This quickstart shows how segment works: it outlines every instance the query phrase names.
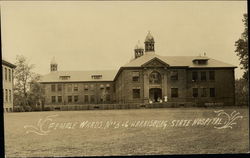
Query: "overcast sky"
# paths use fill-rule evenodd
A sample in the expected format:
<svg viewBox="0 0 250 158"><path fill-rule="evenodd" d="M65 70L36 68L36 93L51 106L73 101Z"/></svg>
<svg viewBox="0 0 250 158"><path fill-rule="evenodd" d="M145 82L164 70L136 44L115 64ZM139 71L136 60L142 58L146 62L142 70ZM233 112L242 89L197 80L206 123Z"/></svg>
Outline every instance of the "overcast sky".
<svg viewBox="0 0 250 158"><path fill-rule="evenodd" d="M142 2L138 1L132 2L102 2L98 1L90 2L61 2L56 1L52 2L1 2L2 34L3 58L11 62L15 62L16 55L23 55L27 57L30 64L35 64L34 72L41 74L49 73L49 65L54 56L58 64L59 70L93 70L116 69L125 64L134 56L134 48L138 40L144 42L147 32L150 30L155 40L155 49L157 54L167 56L195 56L206 52L207 56L216 59L235 65L240 67L238 57L236 56L234 43L241 35L244 29L242 20L243 14L247 12L247 1L234 2L230 1L217 2L213 1L209 2L202 2L198 1L188 2L184 1L178 2L159 1L153 2ZM241 77L242 71L238 67L236 70L236 78Z"/></svg>

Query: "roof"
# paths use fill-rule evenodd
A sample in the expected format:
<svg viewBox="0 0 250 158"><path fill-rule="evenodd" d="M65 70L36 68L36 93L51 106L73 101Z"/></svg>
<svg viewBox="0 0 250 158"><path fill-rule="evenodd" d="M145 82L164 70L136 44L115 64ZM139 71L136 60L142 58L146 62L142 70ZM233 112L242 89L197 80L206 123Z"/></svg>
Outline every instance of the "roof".
<svg viewBox="0 0 250 158"><path fill-rule="evenodd" d="M55 71L51 72L48 74L42 76L39 82L43 83L48 82L78 82L95 81L113 81L114 78L117 72L117 70L104 70L100 71ZM102 75L102 77L98 79L94 79L93 80L92 75ZM69 76L71 77L67 80L63 80L59 77L61 76Z"/></svg>
<svg viewBox="0 0 250 158"><path fill-rule="evenodd" d="M150 32L151 31L149 31L145 39L145 42L154 42L154 39Z"/></svg>
<svg viewBox="0 0 250 158"><path fill-rule="evenodd" d="M12 68L16 68L16 65L13 64L7 61L2 59L2 64L6 66L8 66Z"/></svg>
<svg viewBox="0 0 250 158"><path fill-rule="evenodd" d="M55 61L55 57L53 57L51 61L51 64L57 64L56 59Z"/></svg>
<svg viewBox="0 0 250 158"><path fill-rule="evenodd" d="M202 57L203 60L204 58L208 59L207 64L202 65L198 65L193 63L193 60L202 58L199 56L161 56L154 53L147 53L142 56L135 59L124 65L123 67L140 67L147 62L155 58L156 58L164 62L170 66L171 67L180 67L199 68L235 68L236 66L226 63L220 61L207 57Z"/></svg>

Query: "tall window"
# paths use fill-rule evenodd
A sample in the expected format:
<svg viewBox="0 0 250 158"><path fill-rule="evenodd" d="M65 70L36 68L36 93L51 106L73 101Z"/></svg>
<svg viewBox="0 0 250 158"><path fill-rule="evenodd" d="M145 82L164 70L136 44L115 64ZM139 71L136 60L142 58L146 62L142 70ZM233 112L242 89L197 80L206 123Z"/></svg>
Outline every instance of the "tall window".
<svg viewBox="0 0 250 158"><path fill-rule="evenodd" d="M207 89L205 88L200 89L202 90L201 97L207 97Z"/></svg>
<svg viewBox="0 0 250 158"><path fill-rule="evenodd" d="M109 91L110 89L110 84L107 84L106 86L106 90Z"/></svg>
<svg viewBox="0 0 250 158"><path fill-rule="evenodd" d="M198 97L198 88L193 88L193 97Z"/></svg>
<svg viewBox="0 0 250 158"><path fill-rule="evenodd" d="M6 96L4 89L3 90L3 99L5 103L5 94Z"/></svg>
<svg viewBox="0 0 250 158"><path fill-rule="evenodd" d="M111 101L111 97L108 93L106 96L106 101L109 102Z"/></svg>
<svg viewBox="0 0 250 158"><path fill-rule="evenodd" d="M74 91L78 91L78 85L76 84L74 84Z"/></svg>
<svg viewBox="0 0 250 158"><path fill-rule="evenodd" d="M139 82L139 72L138 71L134 71L133 73L132 71L132 81L137 82Z"/></svg>
<svg viewBox="0 0 250 158"><path fill-rule="evenodd" d="M193 81L197 81L198 79L198 72L194 71L193 73L192 71L192 79Z"/></svg>
<svg viewBox="0 0 250 158"><path fill-rule="evenodd" d="M90 98L90 102L93 103L95 102L95 98L94 95L91 95Z"/></svg>
<svg viewBox="0 0 250 158"><path fill-rule="evenodd" d="M210 88L210 97L215 97L215 88Z"/></svg>
<svg viewBox="0 0 250 158"><path fill-rule="evenodd" d="M53 104L54 103L56 102L56 96L52 96L51 99Z"/></svg>
<svg viewBox="0 0 250 158"><path fill-rule="evenodd" d="M74 102L78 102L78 96L74 96Z"/></svg>
<svg viewBox="0 0 250 158"><path fill-rule="evenodd" d="M149 83L152 84L160 84L161 82L161 76L159 72L154 71L154 72L151 73L149 77Z"/></svg>
<svg viewBox="0 0 250 158"><path fill-rule="evenodd" d="M68 103L71 103L72 101L72 96L68 96Z"/></svg>
<svg viewBox="0 0 250 158"><path fill-rule="evenodd" d="M84 90L87 91L88 91L88 85L84 85Z"/></svg>
<svg viewBox="0 0 250 158"><path fill-rule="evenodd" d="M84 95L84 99L85 103L89 103L89 99L88 95Z"/></svg>
<svg viewBox="0 0 250 158"><path fill-rule="evenodd" d="M57 85L57 89L59 92L62 91L62 86L63 85L59 84Z"/></svg>
<svg viewBox="0 0 250 158"><path fill-rule="evenodd" d="M201 73L201 81L206 81L206 73L207 72L203 71Z"/></svg>
<svg viewBox="0 0 250 158"><path fill-rule="evenodd" d="M215 80L215 72L213 71L209 71L209 80Z"/></svg>
<svg viewBox="0 0 250 158"><path fill-rule="evenodd" d="M94 85L92 83L90 86L91 91L92 90L94 90Z"/></svg>
<svg viewBox="0 0 250 158"><path fill-rule="evenodd" d="M131 90L133 91L133 98L136 99L140 98L140 89L135 89Z"/></svg>
<svg viewBox="0 0 250 158"><path fill-rule="evenodd" d="M171 74L171 80L178 80L178 71L172 71Z"/></svg>
<svg viewBox="0 0 250 158"><path fill-rule="evenodd" d="M5 68L5 79L7 82L7 74L8 76L7 72L7 68Z"/></svg>
<svg viewBox="0 0 250 158"><path fill-rule="evenodd" d="M51 91L54 92L56 91L56 85L52 84L51 87Z"/></svg>
<svg viewBox="0 0 250 158"><path fill-rule="evenodd" d="M12 78L11 77L11 69L9 69L9 81L10 83Z"/></svg>
<svg viewBox="0 0 250 158"><path fill-rule="evenodd" d="M178 97L178 88L171 88L171 97L174 98Z"/></svg>
<svg viewBox="0 0 250 158"><path fill-rule="evenodd" d="M68 92L72 92L72 84L68 84L67 86L67 90Z"/></svg>
<svg viewBox="0 0 250 158"><path fill-rule="evenodd" d="M10 89L9 92L9 102L12 102L12 94Z"/></svg>
<svg viewBox="0 0 250 158"><path fill-rule="evenodd" d="M7 103L8 101L8 91L9 90L5 89L5 99Z"/></svg>
<svg viewBox="0 0 250 158"><path fill-rule="evenodd" d="M62 101L62 96L58 96L58 103L61 103Z"/></svg>
<svg viewBox="0 0 250 158"><path fill-rule="evenodd" d="M104 90L104 85L102 83L100 86L100 90Z"/></svg>

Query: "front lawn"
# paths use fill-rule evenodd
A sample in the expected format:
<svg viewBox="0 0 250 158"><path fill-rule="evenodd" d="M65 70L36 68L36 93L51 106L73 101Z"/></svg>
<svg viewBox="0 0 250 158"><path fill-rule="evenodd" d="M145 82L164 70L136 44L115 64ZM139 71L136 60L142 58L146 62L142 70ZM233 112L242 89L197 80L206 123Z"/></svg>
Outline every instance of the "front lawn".
<svg viewBox="0 0 250 158"><path fill-rule="evenodd" d="M232 107L223 109L219 108L175 108L153 109L108 110L70 111L29 112L23 113L4 113L5 133L5 153L7 157L34 156L67 156L122 155L139 155L152 154L156 155L163 154L190 154L223 153L243 153L248 152L249 147L248 122L249 117L247 108ZM201 119L214 118L218 115L213 111L223 110L230 115L234 111L239 112L239 116L243 116L243 118L239 118L233 121L232 127L219 129L213 127L217 126L220 127L224 125L226 119L226 115L218 116L222 119L220 123L214 124L211 122L204 125L193 124L195 119ZM40 129L35 129L26 125L31 125L35 127L43 127ZM158 121L163 124L153 124ZM41 119L40 124L37 122ZM186 123L191 120L190 124ZM44 120L47 116L47 121Z"/></svg>

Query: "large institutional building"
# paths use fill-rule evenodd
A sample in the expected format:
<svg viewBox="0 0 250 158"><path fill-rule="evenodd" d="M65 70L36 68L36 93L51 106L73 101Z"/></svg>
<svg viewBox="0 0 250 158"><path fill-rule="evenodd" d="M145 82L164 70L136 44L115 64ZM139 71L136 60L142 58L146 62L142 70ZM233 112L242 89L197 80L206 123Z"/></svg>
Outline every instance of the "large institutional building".
<svg viewBox="0 0 250 158"><path fill-rule="evenodd" d="M207 104L234 105L235 100L234 95L235 91L234 82L235 82L234 73L235 66L205 56L160 56L155 53L155 42L153 37L149 32L144 42L145 46L136 45L134 52L134 59L127 64L123 66L118 70L110 71L58 71L56 62L53 59L50 66L51 71L49 74L42 76L40 83L45 87L45 104L108 104L115 103L119 104L128 103L143 103L148 104L157 102L160 103L192 103L202 105Z"/></svg>
<svg viewBox="0 0 250 158"><path fill-rule="evenodd" d="M6 112L12 112L13 110L13 78L14 68L17 67L13 64L5 60L2 60L2 79L3 87L2 92L3 90L3 110Z"/></svg>

